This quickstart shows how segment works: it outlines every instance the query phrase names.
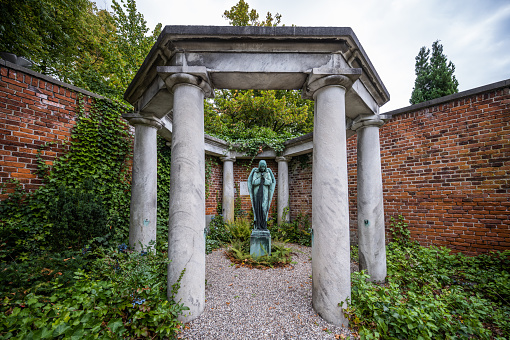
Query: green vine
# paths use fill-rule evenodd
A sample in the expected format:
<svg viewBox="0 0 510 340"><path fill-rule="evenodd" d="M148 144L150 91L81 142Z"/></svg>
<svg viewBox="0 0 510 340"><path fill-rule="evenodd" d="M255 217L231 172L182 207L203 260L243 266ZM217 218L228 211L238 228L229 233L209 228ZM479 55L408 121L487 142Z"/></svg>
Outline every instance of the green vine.
<svg viewBox="0 0 510 340"><path fill-rule="evenodd" d="M205 199L209 198L210 194L210 190L211 180L213 172L213 167L218 164L216 160L209 157L206 157L205 164Z"/></svg>
<svg viewBox="0 0 510 340"><path fill-rule="evenodd" d="M53 247L60 248L64 243L68 246L78 246L93 241L88 232L95 229L103 235L94 234L93 237L102 241L124 239L127 235L129 219L130 187L131 183L130 160L132 152L132 140L127 123L121 118L121 114L129 109L126 106L103 99L96 99L92 102L89 110L85 111L85 98L78 94L76 113L76 123L71 132L71 138L66 144L70 146L65 154L54 159L52 165L46 164L42 154L44 148L58 144L54 141L45 144L39 149L37 154L39 178L44 179L45 185L21 200L13 197L0 202L0 238L5 240L15 256L41 251ZM71 235L80 235L83 239L78 238ZM101 225L105 228L95 228Z"/></svg>
<svg viewBox="0 0 510 340"><path fill-rule="evenodd" d="M247 214L246 213L242 208L242 200L241 198L239 184L237 183L234 184L235 192L234 211L234 218L243 217Z"/></svg>

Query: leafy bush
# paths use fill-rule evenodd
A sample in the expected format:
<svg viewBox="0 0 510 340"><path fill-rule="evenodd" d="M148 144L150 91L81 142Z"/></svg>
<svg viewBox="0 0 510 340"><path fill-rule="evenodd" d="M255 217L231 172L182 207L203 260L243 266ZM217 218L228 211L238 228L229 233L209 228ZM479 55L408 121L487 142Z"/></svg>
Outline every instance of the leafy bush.
<svg viewBox="0 0 510 340"><path fill-rule="evenodd" d="M461 254L453 254L446 248L427 248L412 244L406 246L392 242L387 248L388 275L386 284L379 284L368 281L368 276L365 272L353 273L352 282L351 304L345 309L352 327L358 330L362 339L416 339L459 338L466 339L475 337L504 339L510 332L510 307L509 302L510 272L510 251L467 257Z"/></svg>
<svg viewBox="0 0 510 340"><path fill-rule="evenodd" d="M221 215L213 217L210 223L207 231L206 242L206 253L208 254L214 250L224 246L231 242L232 237Z"/></svg>
<svg viewBox="0 0 510 340"><path fill-rule="evenodd" d="M168 261L165 253L138 253L125 249L105 251L100 248L93 253L94 260L88 273L81 269L74 273L73 284L59 279L50 284L49 294L43 295L31 291L24 297L5 297L0 306L0 337L4 339L13 338L38 338L42 339L65 338L110 338L114 339L135 338L173 337L180 326L177 316L188 308L181 303L166 300L166 268ZM172 290L174 297L180 285L176 283Z"/></svg>
<svg viewBox="0 0 510 340"><path fill-rule="evenodd" d="M397 243L401 245L406 245L411 242L410 235L410 231L407 224L404 220L404 218L401 214L396 217L390 217L390 230L392 237L392 241Z"/></svg>
<svg viewBox="0 0 510 340"><path fill-rule="evenodd" d="M233 223L227 223L226 228L231 236L231 240L234 241L244 242L249 241L251 235L253 222L246 217L237 217Z"/></svg>
<svg viewBox="0 0 510 340"><path fill-rule="evenodd" d="M122 120L121 115L127 108L123 105L105 100L97 99L87 114L84 110L83 100L79 101L77 122L72 131L72 140L67 143L69 151L62 156L54 160L52 165L47 165L39 153L38 171L46 185L31 193L24 192L19 184L6 200L0 201L0 257L9 261L16 259L25 260L34 255L39 255L47 251L51 247L63 250L70 246L81 247L93 240L104 245L106 241L121 241L127 236L129 221L130 181L129 159L132 141L126 122ZM40 153L45 148L54 143L50 143L42 146Z"/></svg>
<svg viewBox="0 0 510 340"><path fill-rule="evenodd" d="M255 268L271 268L285 266L291 263L292 258L291 254L293 249L285 247L285 243L272 242L271 247L271 255L267 255L261 256L255 259L250 256L250 245L249 241L242 242L238 240L235 240L227 251L227 255L232 262L240 266L245 266Z"/></svg>
<svg viewBox="0 0 510 340"><path fill-rule="evenodd" d="M106 239L109 234L109 229L107 225L107 212L100 196L94 193L94 186L92 180L88 180L76 189L58 186L56 190L54 199L48 210L48 219L52 224L50 241L53 246L58 249L63 249L67 247L79 247L97 238Z"/></svg>
<svg viewBox="0 0 510 340"><path fill-rule="evenodd" d="M282 223L278 226L277 224L268 225L268 229L270 230L272 237L282 240L286 242L295 243L307 246L311 246L311 224L309 216L301 213L299 213L296 219L289 223L287 222Z"/></svg>

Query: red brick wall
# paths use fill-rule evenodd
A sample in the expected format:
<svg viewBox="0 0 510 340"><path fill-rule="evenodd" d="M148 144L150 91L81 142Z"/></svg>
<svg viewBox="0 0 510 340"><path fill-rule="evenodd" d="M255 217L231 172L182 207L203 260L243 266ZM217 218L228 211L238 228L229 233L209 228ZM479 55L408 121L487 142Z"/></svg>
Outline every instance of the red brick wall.
<svg viewBox="0 0 510 340"><path fill-rule="evenodd" d="M34 190L43 183L37 175L37 152L41 150L41 156L47 163L51 163L56 156L61 154L64 150L63 142L71 137L70 131L75 122L77 103L77 88L29 70L22 69L12 64L0 60L0 182L11 188L10 179L17 179L26 190ZM85 112L89 110L94 97L98 96L82 90L84 94ZM56 145L42 147L49 142L56 142ZM0 195L1 200L7 195Z"/></svg>
<svg viewBox="0 0 510 340"><path fill-rule="evenodd" d="M381 130L381 149L385 210L386 217L402 214L409 223L412 237L424 245L446 246L467 253L484 252L490 250L502 250L510 248L510 102L509 87L497 88L440 104L406 112L396 115Z"/></svg>
<svg viewBox="0 0 510 340"><path fill-rule="evenodd" d="M313 155L311 153L295 157L289 162L289 201L290 219L292 220L296 218L299 214L311 216L312 210L312 162Z"/></svg>
<svg viewBox="0 0 510 340"><path fill-rule="evenodd" d="M494 85L457 94L454 99L440 99L428 104L420 104L391 112L394 118L381 128L381 150L386 226L388 231L391 216L403 215L410 226L411 236L424 245L443 245L468 254L510 248L510 98L508 81L498 87ZM14 177L27 189L32 190L42 184L37 175L37 153L45 143L55 141L57 145L44 148L40 155L48 163L65 150L62 142L70 137L70 130L75 122L78 93L84 94L86 113L97 95L0 60L0 183L4 184ZM293 158L289 164L289 177L291 218L296 218L299 213L311 215L312 154ZM356 243L356 135L348 140L348 163L351 240ZM206 156L213 163L209 192L206 202L206 214L214 214L222 197L222 163L218 158ZM259 161L238 160L234 164L235 183L238 189L240 181L246 181L251 170ZM242 196L242 209L247 213L251 212L250 196ZM278 174L277 163L273 160L266 160L277 178ZM272 209L276 208L277 188L272 203Z"/></svg>
<svg viewBox="0 0 510 340"><path fill-rule="evenodd" d="M217 215L217 209L219 203L221 206L223 192L222 188L223 186L223 165L219 158L207 155L206 156L206 170L209 165L211 168L211 175L208 181L209 185L208 189L206 192L206 215Z"/></svg>

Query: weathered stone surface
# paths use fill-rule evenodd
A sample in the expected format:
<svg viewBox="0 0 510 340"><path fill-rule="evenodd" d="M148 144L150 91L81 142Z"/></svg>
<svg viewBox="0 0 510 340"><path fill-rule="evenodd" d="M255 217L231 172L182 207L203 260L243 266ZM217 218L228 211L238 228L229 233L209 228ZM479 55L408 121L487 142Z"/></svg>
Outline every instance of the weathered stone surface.
<svg viewBox="0 0 510 340"><path fill-rule="evenodd" d="M312 187L312 208L313 212L312 221L313 230L312 263L312 305L319 315L327 321L336 325L348 325L348 320L343 313L339 303L345 303L350 296L350 256L348 194L347 161L345 127L345 88L341 86L328 85L317 90L314 94L315 104L314 127L314 141Z"/></svg>
<svg viewBox="0 0 510 340"><path fill-rule="evenodd" d="M288 162L290 161L290 157L275 157L278 164L278 194L277 213L278 225L284 222L289 222L290 212L288 211L289 207L289 183Z"/></svg>
<svg viewBox="0 0 510 340"><path fill-rule="evenodd" d="M189 321L199 316L204 310L205 296L205 242L204 238L205 216L205 168L204 139L196 136L203 136L204 131L203 104L204 94L199 87L186 83L180 83L173 86L174 96L174 106L172 144L170 205L169 210L169 245L168 256L171 261L168 266L168 293L170 294L172 285L177 282L182 271L186 270L180 283L181 287L177 293L176 300L183 303L190 308L185 317L181 317L181 321Z"/></svg>
<svg viewBox="0 0 510 340"><path fill-rule="evenodd" d="M234 184L234 175L233 164L236 158L232 157L224 157L220 159L223 161L223 195L222 204L223 220L228 223L234 222L234 195L235 191Z"/></svg>
<svg viewBox="0 0 510 340"><path fill-rule="evenodd" d="M269 230L253 230L250 239L250 255L255 259L261 256L267 255L271 255L271 236Z"/></svg>
<svg viewBox="0 0 510 340"><path fill-rule="evenodd" d="M358 136L357 141L357 197L358 219L359 252L360 270L366 270L372 281L384 282L386 275L386 268L385 233L382 180L381 167L379 133L379 128L384 122L377 116L370 116L369 119L365 119L359 123L357 131Z"/></svg>
<svg viewBox="0 0 510 340"><path fill-rule="evenodd" d="M156 241L157 207L157 131L161 126L159 120L151 116L142 116L138 114L124 115L135 128L135 134L133 160L130 214L129 245L139 252L142 248L147 249L150 243Z"/></svg>

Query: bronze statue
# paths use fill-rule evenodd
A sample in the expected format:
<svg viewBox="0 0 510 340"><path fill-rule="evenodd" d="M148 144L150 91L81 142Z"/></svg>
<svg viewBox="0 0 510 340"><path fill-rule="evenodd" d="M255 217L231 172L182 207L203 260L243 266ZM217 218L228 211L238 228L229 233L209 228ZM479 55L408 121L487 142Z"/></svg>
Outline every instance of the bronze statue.
<svg viewBox="0 0 510 340"><path fill-rule="evenodd" d="M275 177L271 169L268 168L265 160L260 160L258 168L253 168L248 179L247 183L252 205L255 223L254 226L254 230L267 230L267 219L276 183Z"/></svg>

